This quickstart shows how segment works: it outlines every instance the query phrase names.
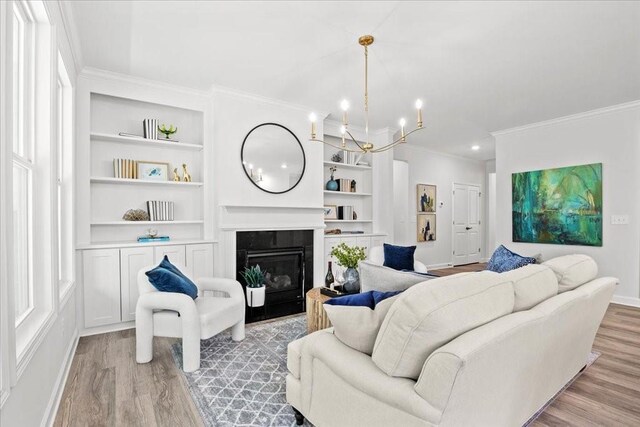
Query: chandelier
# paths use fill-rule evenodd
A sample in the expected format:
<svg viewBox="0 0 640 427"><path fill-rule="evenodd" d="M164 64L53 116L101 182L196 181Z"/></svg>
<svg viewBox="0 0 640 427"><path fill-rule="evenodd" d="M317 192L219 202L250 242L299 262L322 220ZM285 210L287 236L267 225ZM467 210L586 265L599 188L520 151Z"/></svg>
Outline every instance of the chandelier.
<svg viewBox="0 0 640 427"><path fill-rule="evenodd" d="M365 129L366 141L361 143L357 141L348 129L348 123L347 112L349 108L349 102L345 99L341 101L340 106L343 112L342 123L340 130L342 141L341 146L334 143L317 138L316 131L316 125L317 117L315 113L308 115L311 122L311 136L310 141L319 142L333 147L342 150L359 153L376 153L385 151L391 149L397 145L406 142L406 137L413 133L423 129L422 108L422 102L420 99L416 100L415 105L417 112L417 127L407 132L405 129L406 121L404 118L400 119L401 135L397 140L376 149L369 139L369 110L368 87L368 48L374 41L373 35L363 35L358 40L359 44L364 47L365 68L364 79L364 97ZM351 144L347 145L347 137L348 139Z"/></svg>

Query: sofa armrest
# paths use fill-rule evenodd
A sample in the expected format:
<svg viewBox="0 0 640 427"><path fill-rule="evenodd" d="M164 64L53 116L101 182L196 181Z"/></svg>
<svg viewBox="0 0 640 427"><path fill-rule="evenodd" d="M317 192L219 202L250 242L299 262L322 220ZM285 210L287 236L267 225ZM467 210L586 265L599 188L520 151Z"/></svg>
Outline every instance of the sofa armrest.
<svg viewBox="0 0 640 427"><path fill-rule="evenodd" d="M365 292L373 290L382 291L402 291L418 283L431 279L432 277L427 276L413 272L398 271L390 268L374 264L363 260L360 264L360 274L361 292Z"/></svg>
<svg viewBox="0 0 640 427"><path fill-rule="evenodd" d="M225 293L231 298L232 298L244 301L244 294L242 286L238 281L226 278L199 278L195 281L199 291L215 291Z"/></svg>

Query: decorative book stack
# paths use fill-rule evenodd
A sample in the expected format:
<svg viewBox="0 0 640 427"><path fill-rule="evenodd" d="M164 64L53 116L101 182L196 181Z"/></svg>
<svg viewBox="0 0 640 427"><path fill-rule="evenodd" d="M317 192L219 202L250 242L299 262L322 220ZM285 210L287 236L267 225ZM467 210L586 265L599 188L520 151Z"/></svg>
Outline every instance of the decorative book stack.
<svg viewBox="0 0 640 427"><path fill-rule="evenodd" d="M167 236L142 236L137 238L137 241L141 243L157 242L164 241L169 241L171 237Z"/></svg>
<svg viewBox="0 0 640 427"><path fill-rule="evenodd" d="M113 159L114 171L114 178L138 179L137 161L129 159Z"/></svg>
<svg viewBox="0 0 640 427"><path fill-rule="evenodd" d="M344 150L343 153L343 163L347 164L354 165L358 164L362 158L363 155L359 153L352 152Z"/></svg>
<svg viewBox="0 0 640 427"><path fill-rule="evenodd" d="M169 201L146 201L150 221L174 221L174 203Z"/></svg>
<svg viewBox="0 0 640 427"><path fill-rule="evenodd" d="M343 192L355 192L355 181L351 179L348 179L342 178L337 180L338 182L338 187L339 185L338 191Z"/></svg>
<svg viewBox="0 0 640 427"><path fill-rule="evenodd" d="M158 139L158 119L143 119L143 134L144 138L149 139Z"/></svg>
<svg viewBox="0 0 640 427"><path fill-rule="evenodd" d="M338 219L343 220L351 220L355 219L354 216L354 211L353 206L338 206L337 212L338 218Z"/></svg>

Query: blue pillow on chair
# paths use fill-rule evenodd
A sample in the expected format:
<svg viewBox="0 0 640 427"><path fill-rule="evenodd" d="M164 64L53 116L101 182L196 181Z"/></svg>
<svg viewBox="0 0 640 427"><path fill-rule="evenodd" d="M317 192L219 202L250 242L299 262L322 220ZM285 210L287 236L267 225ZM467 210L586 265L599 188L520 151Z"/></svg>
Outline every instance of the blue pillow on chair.
<svg viewBox="0 0 640 427"><path fill-rule="evenodd" d="M414 254L417 246L410 246L406 247L387 244L383 244L384 254L384 266L397 270L414 271Z"/></svg>
<svg viewBox="0 0 640 427"><path fill-rule="evenodd" d="M160 264L160 265L145 273L153 286L160 291L165 292L183 293L196 300L198 293L198 289L196 285L182 273L179 269L169 262L166 256Z"/></svg>
<svg viewBox="0 0 640 427"><path fill-rule="evenodd" d="M381 291L369 291L367 292L332 298L326 301L325 304L340 306L360 306L367 307L374 309L377 304L386 299L394 296L400 293L402 291L379 292Z"/></svg>
<svg viewBox="0 0 640 427"><path fill-rule="evenodd" d="M494 272L501 273L519 268L529 264L535 264L537 259L530 257L524 257L511 251L501 244L493 254L486 267L486 269Z"/></svg>

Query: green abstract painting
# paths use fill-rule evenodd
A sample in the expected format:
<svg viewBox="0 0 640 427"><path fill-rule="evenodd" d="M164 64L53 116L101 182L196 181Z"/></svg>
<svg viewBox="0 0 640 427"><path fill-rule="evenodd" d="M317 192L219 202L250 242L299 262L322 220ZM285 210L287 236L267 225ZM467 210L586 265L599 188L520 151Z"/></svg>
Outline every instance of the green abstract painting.
<svg viewBox="0 0 640 427"><path fill-rule="evenodd" d="M512 234L514 242L542 243L570 245L602 246L602 163L516 173L512 173Z"/></svg>

